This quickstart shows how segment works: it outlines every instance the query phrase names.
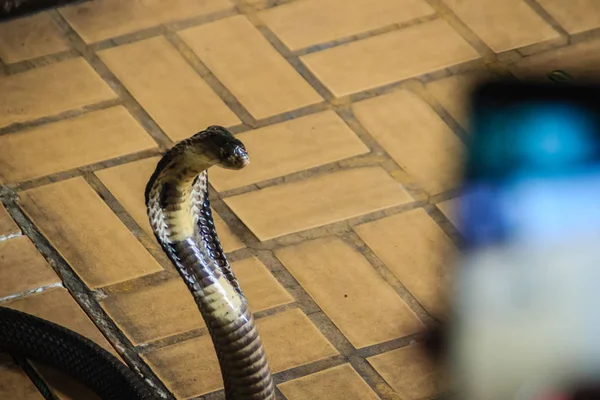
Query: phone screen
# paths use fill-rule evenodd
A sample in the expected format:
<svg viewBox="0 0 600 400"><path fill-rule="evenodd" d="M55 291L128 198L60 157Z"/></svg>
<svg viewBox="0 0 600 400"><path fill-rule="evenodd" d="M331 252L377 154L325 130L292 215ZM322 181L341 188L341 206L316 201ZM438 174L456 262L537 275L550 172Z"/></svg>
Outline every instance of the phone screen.
<svg viewBox="0 0 600 400"><path fill-rule="evenodd" d="M463 399L542 399L544 393L559 390L581 380L594 380L600 375L600 106L600 88L498 82L485 85L475 92L472 101L472 140L470 144L458 214L465 245L455 288L455 327L453 335L453 368L458 389Z"/></svg>

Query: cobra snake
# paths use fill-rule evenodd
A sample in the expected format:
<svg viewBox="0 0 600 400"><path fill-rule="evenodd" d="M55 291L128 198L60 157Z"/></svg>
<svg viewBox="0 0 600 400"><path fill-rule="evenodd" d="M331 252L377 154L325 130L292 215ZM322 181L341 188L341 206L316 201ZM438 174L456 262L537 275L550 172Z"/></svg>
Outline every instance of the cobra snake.
<svg viewBox="0 0 600 400"><path fill-rule="evenodd" d="M225 128L218 126L210 127L179 143L166 152L159 162L146 187L145 200L150 223L157 240L185 282L193 297L208 328L219 362L227 400L269 400L275 398L274 383L252 312L220 244L214 224L208 197L208 168L215 165L229 169L241 169L249 163L249 157L244 145ZM47 363L66 372L87 385L104 399L124 400L156 398L139 377L99 346L73 332L44 320L0 306L0 350Z"/></svg>

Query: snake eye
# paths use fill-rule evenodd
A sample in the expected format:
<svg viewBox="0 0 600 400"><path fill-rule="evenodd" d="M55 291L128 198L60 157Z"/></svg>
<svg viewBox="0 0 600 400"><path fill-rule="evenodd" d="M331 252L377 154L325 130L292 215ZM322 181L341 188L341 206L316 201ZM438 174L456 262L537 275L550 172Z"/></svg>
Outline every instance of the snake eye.
<svg viewBox="0 0 600 400"><path fill-rule="evenodd" d="M234 153L232 159L235 162L236 166L242 167L246 166L249 162L249 157L247 152L243 146L244 145L240 146L236 146L234 150Z"/></svg>

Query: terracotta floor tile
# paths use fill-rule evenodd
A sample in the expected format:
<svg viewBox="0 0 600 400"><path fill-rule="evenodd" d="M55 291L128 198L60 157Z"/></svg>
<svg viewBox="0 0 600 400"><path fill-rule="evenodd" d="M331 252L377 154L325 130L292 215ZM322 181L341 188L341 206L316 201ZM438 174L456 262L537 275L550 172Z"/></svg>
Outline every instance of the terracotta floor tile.
<svg viewBox="0 0 600 400"><path fill-rule="evenodd" d="M63 36L61 32L48 13L43 12L37 14L4 22L0 24L0 59L6 63L14 63L59 52L64 51L69 49L69 45Z"/></svg>
<svg viewBox="0 0 600 400"><path fill-rule="evenodd" d="M348 364L338 366L278 385L279 388L288 400L378 400L379 398L376 394L352 367Z"/></svg>
<svg viewBox="0 0 600 400"><path fill-rule="evenodd" d="M276 255L295 278L356 348L361 348L416 333L422 330L424 326L398 295L375 270L369 262L357 251L339 239L326 238L302 243L298 245L277 250Z"/></svg>
<svg viewBox="0 0 600 400"><path fill-rule="evenodd" d="M117 354L110 344L65 288L53 288L42 292L17 299L3 304L4 306L36 316L65 327L78 333L86 337L112 353Z"/></svg>
<svg viewBox="0 0 600 400"><path fill-rule="evenodd" d="M245 145L250 155L250 164L242 170L235 171L215 168L210 171L211 182L215 188L220 191L228 190L322 165L369 152L369 148L362 142L336 113L332 111L327 111L295 119L236 135Z"/></svg>
<svg viewBox="0 0 600 400"><path fill-rule="evenodd" d="M322 99L317 93L270 44L243 15L229 18L192 28L179 32L182 38L215 75L237 98L257 120L320 102Z"/></svg>
<svg viewBox="0 0 600 400"><path fill-rule="evenodd" d="M281 305L291 303L294 299L281 285L263 264L255 257L246 258L232 263L232 269L239 281L243 291L253 312L257 312Z"/></svg>
<svg viewBox="0 0 600 400"><path fill-rule="evenodd" d="M13 220L7 210L0 204L0 240L20 234L20 229Z"/></svg>
<svg viewBox="0 0 600 400"><path fill-rule="evenodd" d="M444 316L447 311L446 291L449 279L451 275L456 249L450 239L423 209L417 209L358 226L354 229L366 243L375 253L392 271L404 285L429 312L437 317Z"/></svg>
<svg viewBox="0 0 600 400"><path fill-rule="evenodd" d="M505 0L501 1L491 0L446 0L445 2L468 27L472 29L493 51L498 53L526 46L559 38L559 34L548 24L523 0Z"/></svg>
<svg viewBox="0 0 600 400"><path fill-rule="evenodd" d="M235 234L220 215L213 210L212 209L212 213L216 230L223 248L226 252L230 252L246 247L246 246Z"/></svg>
<svg viewBox="0 0 600 400"><path fill-rule="evenodd" d="M19 132L0 136L0 146L3 150L0 154L0 163L3 167L0 171L0 181L9 182L18 182L37 178L145 150L156 148L155 142L123 107L119 106L86 114L73 118L44 125Z"/></svg>
<svg viewBox="0 0 600 400"><path fill-rule="evenodd" d="M389 25L404 23L411 20L434 14L434 10L423 0L382 0L375 2L367 0L353 0L349 5L347 0L300 0L262 11L258 15L265 23L286 45L292 51L318 44L335 40L366 32Z"/></svg>
<svg viewBox="0 0 600 400"><path fill-rule="evenodd" d="M47 383L59 400L102 400L82 384L70 377L52 368L47 367L43 365L35 363L35 367L39 374Z"/></svg>
<svg viewBox="0 0 600 400"><path fill-rule="evenodd" d="M338 97L374 88L405 79L429 73L479 58L478 53L443 20L436 20L351 43L301 57L302 62Z"/></svg>
<svg viewBox="0 0 600 400"><path fill-rule="evenodd" d="M164 381L171 390L180 398L186 398L199 395L221 389L223 385L217 360L211 340L207 335L159 349L149 353L145 357L154 370ZM297 308L274 316L258 320L257 324L271 368L274 373L337 355L337 351L333 347L303 313Z"/></svg>
<svg viewBox="0 0 600 400"><path fill-rule="evenodd" d="M0 281L0 297L5 297L14 294L38 288L47 285L60 282L61 281L43 257L37 250L27 236L21 236L10 240L0 241L0 271L2 271L2 278Z"/></svg>
<svg viewBox="0 0 600 400"><path fill-rule="evenodd" d="M135 345L205 327L203 320L193 299L183 281L178 278L153 286L146 287L138 290L111 295L100 304Z"/></svg>
<svg viewBox="0 0 600 400"><path fill-rule="evenodd" d="M468 113L470 105L470 99L471 93L479 83L494 78L491 73L479 72L449 76L449 77L433 81L426 84L426 89L461 126L466 129L469 129L468 117Z"/></svg>
<svg viewBox="0 0 600 400"><path fill-rule="evenodd" d="M0 398L4 399L21 400L43 400L44 398L23 370L15 364L10 365L0 365Z"/></svg>
<svg viewBox="0 0 600 400"><path fill-rule="evenodd" d="M293 309L277 315L258 320L257 324L272 371L275 373L337 355L337 351L304 314L300 309Z"/></svg>
<svg viewBox="0 0 600 400"><path fill-rule="evenodd" d="M435 204L440 210L458 230L460 226L458 222L459 220L457 215L458 199L451 199Z"/></svg>
<svg viewBox="0 0 600 400"><path fill-rule="evenodd" d="M146 185L155 168L160 157L153 157L94 172L98 177L117 199L126 210L147 234L152 238L154 237L148 218L145 205L144 193ZM232 231L222 218L213 210L213 217L218 234L222 245L225 251L229 252L237 250L246 246L240 240Z"/></svg>
<svg viewBox="0 0 600 400"><path fill-rule="evenodd" d="M570 34L574 34L600 27L600 3L595 0L572 0L567 3L561 0L538 0L538 3Z"/></svg>
<svg viewBox="0 0 600 400"><path fill-rule="evenodd" d="M161 157L156 156L93 172L110 191L148 236L154 239L154 234L150 225L145 204L145 188Z"/></svg>
<svg viewBox="0 0 600 400"><path fill-rule="evenodd" d="M110 87L101 79L83 58L77 58L27 71L22 73L0 77L0 127L57 114L66 111L117 97Z"/></svg>
<svg viewBox="0 0 600 400"><path fill-rule="evenodd" d="M203 336L155 350L144 355L144 357L153 370L178 399L186 399L221 389L223 385L218 362L212 342L209 336Z"/></svg>
<svg viewBox="0 0 600 400"><path fill-rule="evenodd" d="M181 20L229 9L233 7L232 3L228 0L171 0L167 2L150 0L136 1L106 0L96 0L92 2L85 2L58 9L69 23L87 43L91 43L137 31L177 20Z"/></svg>
<svg viewBox="0 0 600 400"><path fill-rule="evenodd" d="M160 271L162 268L95 192L82 178L75 178L48 185L20 193L23 207L34 222L64 257L89 287L94 288L124 281L147 274Z"/></svg>
<svg viewBox="0 0 600 400"><path fill-rule="evenodd" d="M537 54L523 59L509 66L510 71L519 78L542 78L548 82L547 75L556 70L563 70L578 80L589 80L600 81L600 40L591 40L593 41L581 42L576 44Z"/></svg>
<svg viewBox="0 0 600 400"><path fill-rule="evenodd" d="M211 125L233 126L241 122L210 87L193 69L164 37L161 36L113 48L99 52L100 57L117 77L172 140L177 141L187 138Z"/></svg>
<svg viewBox="0 0 600 400"><path fill-rule="evenodd" d="M275 186L225 199L226 203L242 220L255 235L262 241L339 221L412 201L411 197L400 184L379 167L368 167L341 171L287 184Z"/></svg>
<svg viewBox="0 0 600 400"><path fill-rule="evenodd" d="M367 359L369 362L393 389L405 400L419 400L433 397L441 392L441 386L437 379L438 375L435 372L434 367L425 356L417 345L412 345L407 347L395 350L372 357Z"/></svg>
<svg viewBox="0 0 600 400"><path fill-rule="evenodd" d="M436 194L454 188L458 184L460 168L465 147L463 143L429 105L415 94L405 90L395 92L363 101L353 105L354 114L365 127L403 169L416 178L420 185L431 194Z"/></svg>

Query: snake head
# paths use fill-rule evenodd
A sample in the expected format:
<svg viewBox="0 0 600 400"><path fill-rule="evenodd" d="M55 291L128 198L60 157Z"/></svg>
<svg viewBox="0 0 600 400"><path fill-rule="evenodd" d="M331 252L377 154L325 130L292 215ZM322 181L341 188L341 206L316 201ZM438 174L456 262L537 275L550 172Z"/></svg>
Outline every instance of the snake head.
<svg viewBox="0 0 600 400"><path fill-rule="evenodd" d="M193 136L191 139L197 145L192 147L198 149L198 153L208 160L210 164L217 165L223 168L236 170L245 167L249 162L249 156L243 143L224 127L218 126L210 126L205 130Z"/></svg>

